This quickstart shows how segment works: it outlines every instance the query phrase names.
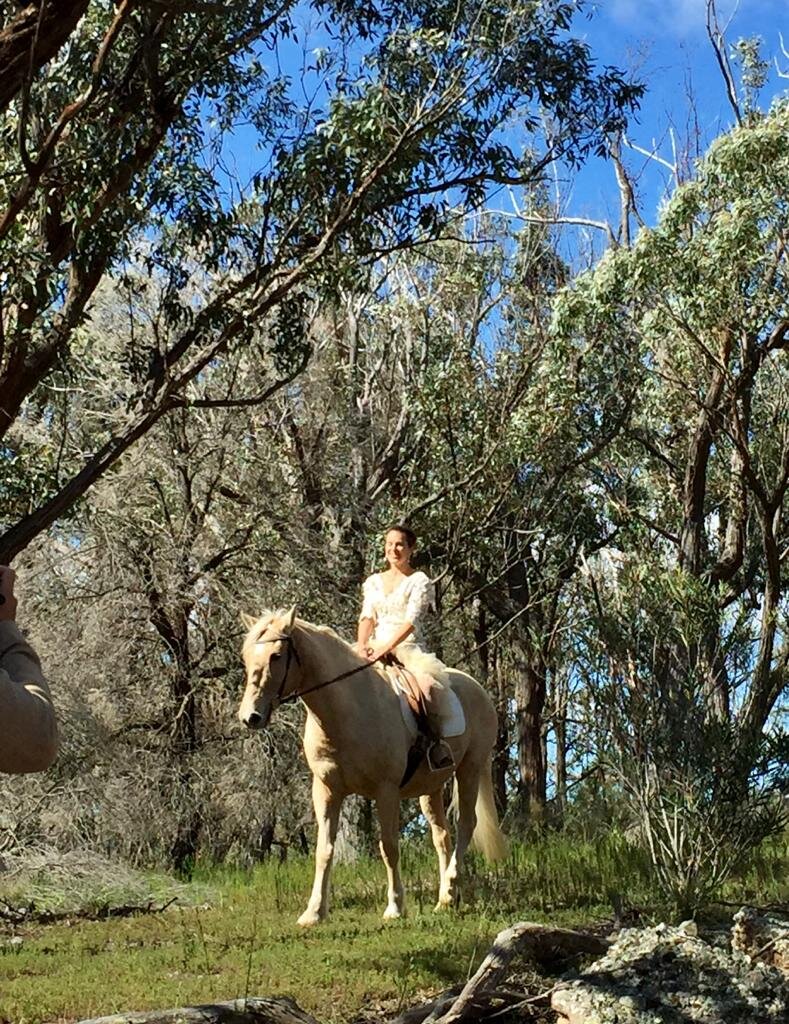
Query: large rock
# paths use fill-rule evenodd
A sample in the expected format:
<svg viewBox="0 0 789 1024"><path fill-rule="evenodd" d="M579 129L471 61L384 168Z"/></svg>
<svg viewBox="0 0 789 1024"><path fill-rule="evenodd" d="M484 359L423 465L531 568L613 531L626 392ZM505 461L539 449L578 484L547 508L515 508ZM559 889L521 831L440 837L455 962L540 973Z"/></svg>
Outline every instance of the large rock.
<svg viewBox="0 0 789 1024"><path fill-rule="evenodd" d="M675 928L662 925L649 929L627 929L622 931L609 951L575 979L561 985L553 994L551 1004L564 1024L712 1024L785 1024L789 1018L789 979L782 971L742 952L711 944L698 937L695 925L691 922Z"/></svg>

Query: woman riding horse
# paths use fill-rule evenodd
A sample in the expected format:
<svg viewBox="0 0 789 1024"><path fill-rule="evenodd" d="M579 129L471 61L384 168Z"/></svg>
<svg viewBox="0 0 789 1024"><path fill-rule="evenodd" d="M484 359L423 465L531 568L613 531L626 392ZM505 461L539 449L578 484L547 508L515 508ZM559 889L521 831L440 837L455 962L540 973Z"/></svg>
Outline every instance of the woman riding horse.
<svg viewBox="0 0 789 1024"><path fill-rule="evenodd" d="M462 711L464 730L450 739L455 765L436 772L423 763L404 781L413 735L401 712L400 699L378 667L370 664L332 630L296 618L295 609L245 619L249 629L242 648L247 681L238 716L249 729L264 729L279 706L301 699L307 710L304 734L304 752L313 776L312 794L318 833L315 851L315 876L311 896L299 923L308 927L325 918L328 911L329 879L341 807L345 797L353 793L375 801L380 825L381 851L387 870L387 902L384 919L399 918L404 912L404 890L399 870L398 834L400 800L417 796L430 825L439 864L438 908L452 907L458 898L457 884L468 844L472 841L490 861L506 856L507 844L498 824L491 777L491 757L497 734L496 712L488 694L474 679L456 669L446 669L448 684ZM457 832L453 850L443 800L444 784L454 773L457 787Z"/></svg>
<svg viewBox="0 0 789 1024"><path fill-rule="evenodd" d="M422 624L428 612L435 610L435 593L433 583L425 573L414 569L410 563L416 546L416 534L408 527L398 524L386 530L384 552L389 568L366 578L363 587L363 603L358 626L357 651L372 662L381 661L388 669L396 687L408 691L410 679L402 679L406 672L416 685L427 715L427 722L433 740L427 755L430 768L436 771L454 764L451 748L442 739L443 727L449 716L446 668L436 656L424 650Z"/></svg>

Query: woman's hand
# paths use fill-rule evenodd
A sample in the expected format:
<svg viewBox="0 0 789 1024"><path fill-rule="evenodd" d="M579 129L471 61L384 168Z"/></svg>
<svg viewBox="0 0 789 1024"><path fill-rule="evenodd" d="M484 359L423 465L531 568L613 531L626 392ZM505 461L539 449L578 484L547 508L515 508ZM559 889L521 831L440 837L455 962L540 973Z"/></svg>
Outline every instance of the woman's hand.
<svg viewBox="0 0 789 1024"><path fill-rule="evenodd" d="M371 662L376 662L383 656L389 652L389 648L386 646L367 646L364 652L364 656Z"/></svg>

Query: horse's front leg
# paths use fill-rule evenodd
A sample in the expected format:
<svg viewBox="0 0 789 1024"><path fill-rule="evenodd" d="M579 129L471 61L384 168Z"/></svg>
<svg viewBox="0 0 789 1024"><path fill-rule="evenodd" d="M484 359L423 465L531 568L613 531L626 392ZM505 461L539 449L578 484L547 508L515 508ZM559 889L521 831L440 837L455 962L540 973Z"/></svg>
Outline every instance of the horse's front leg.
<svg viewBox="0 0 789 1024"><path fill-rule="evenodd" d="M333 791L322 779L313 775L312 794L318 829L315 857L315 874L312 892L306 909L298 919L298 924L304 926L312 926L327 917L329 904L329 879L340 812L344 795Z"/></svg>
<svg viewBox="0 0 789 1024"><path fill-rule="evenodd" d="M400 799L398 790L393 787L388 787L377 794L376 803L380 827L380 851L386 867L388 880L387 905L383 916L385 920L396 919L404 916L404 890L399 871L399 825Z"/></svg>

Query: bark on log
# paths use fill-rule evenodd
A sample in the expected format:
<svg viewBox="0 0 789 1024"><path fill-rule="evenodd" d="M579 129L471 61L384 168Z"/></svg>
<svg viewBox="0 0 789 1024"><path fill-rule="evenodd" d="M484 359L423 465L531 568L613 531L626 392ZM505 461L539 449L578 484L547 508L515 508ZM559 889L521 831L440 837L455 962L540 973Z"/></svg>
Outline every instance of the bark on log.
<svg viewBox="0 0 789 1024"><path fill-rule="evenodd" d="M506 929L498 934L490 951L478 969L446 1012L426 1019L433 1024L456 1024L475 1015L475 1006L484 992L494 989L504 977L511 961L517 955L529 955L542 961L551 955L560 954L565 956L586 953L601 955L611 946L612 940L588 933L547 926L529 922L520 922Z"/></svg>
<svg viewBox="0 0 789 1024"><path fill-rule="evenodd" d="M251 998L164 1010L122 1013L78 1022L78 1024L317 1024L316 1020L288 997L268 998Z"/></svg>
<svg viewBox="0 0 789 1024"><path fill-rule="evenodd" d="M451 1007L458 997L461 991L460 986L443 991L433 1000L405 1009L390 1024L421 1024L429 1018L435 1020Z"/></svg>

